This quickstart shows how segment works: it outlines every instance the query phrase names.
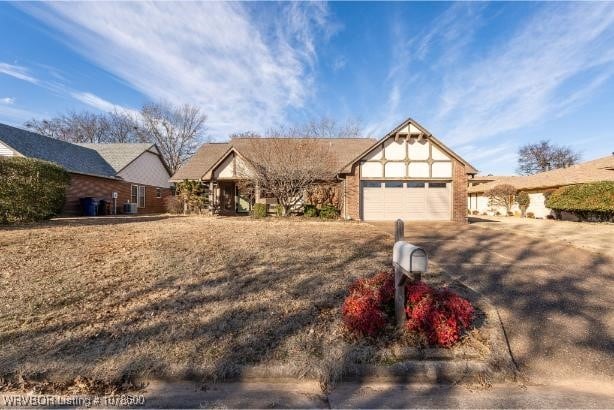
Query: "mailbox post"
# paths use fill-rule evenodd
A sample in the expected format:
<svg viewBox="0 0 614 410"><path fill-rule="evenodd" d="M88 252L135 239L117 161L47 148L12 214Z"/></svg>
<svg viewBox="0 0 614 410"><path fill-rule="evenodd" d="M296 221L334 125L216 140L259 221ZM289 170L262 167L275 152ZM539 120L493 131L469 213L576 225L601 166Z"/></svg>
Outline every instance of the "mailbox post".
<svg viewBox="0 0 614 410"><path fill-rule="evenodd" d="M421 274L427 272L428 262L428 257L426 252L423 248L416 246L404 241L398 241L394 244L393 253L393 263L395 278L395 315L397 327L401 328L405 323L406 314L405 313L405 286L408 277L414 280L421 280Z"/></svg>

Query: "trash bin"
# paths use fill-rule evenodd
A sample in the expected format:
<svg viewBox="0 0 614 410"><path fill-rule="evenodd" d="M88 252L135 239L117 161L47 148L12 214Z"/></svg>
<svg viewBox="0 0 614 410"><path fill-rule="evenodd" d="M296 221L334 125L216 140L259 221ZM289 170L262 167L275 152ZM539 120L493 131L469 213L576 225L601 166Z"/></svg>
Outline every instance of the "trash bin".
<svg viewBox="0 0 614 410"><path fill-rule="evenodd" d="M102 199L101 199L98 204L98 215L108 215L109 213L109 208L110 202L106 200Z"/></svg>
<svg viewBox="0 0 614 410"><path fill-rule="evenodd" d="M84 198L80 198L80 202L83 216L95 216L97 215L98 207L98 201L93 197L82 197Z"/></svg>

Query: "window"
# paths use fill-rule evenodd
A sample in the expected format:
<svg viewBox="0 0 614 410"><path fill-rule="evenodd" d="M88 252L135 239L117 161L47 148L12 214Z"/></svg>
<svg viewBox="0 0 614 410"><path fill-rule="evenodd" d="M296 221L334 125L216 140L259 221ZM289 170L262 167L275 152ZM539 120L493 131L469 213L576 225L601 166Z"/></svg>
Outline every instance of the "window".
<svg viewBox="0 0 614 410"><path fill-rule="evenodd" d="M364 188L381 188L381 182L379 181L363 181L362 183Z"/></svg>
<svg viewBox="0 0 614 410"><path fill-rule="evenodd" d="M145 206L145 186L139 186L139 190L138 205L139 208L144 208Z"/></svg>
<svg viewBox="0 0 614 410"><path fill-rule="evenodd" d="M430 182L429 184L429 188L445 188L447 187L447 183L443 182Z"/></svg>
<svg viewBox="0 0 614 410"><path fill-rule="evenodd" d="M161 198L161 188L156 188L156 198Z"/></svg>
<svg viewBox="0 0 614 410"><path fill-rule="evenodd" d="M144 208L145 206L145 186L132 185L131 188L131 203L136 203L139 208Z"/></svg>
<svg viewBox="0 0 614 410"><path fill-rule="evenodd" d="M425 182L417 181L409 181L411 182L407 182L407 187L410 188L424 188L425 186Z"/></svg>
<svg viewBox="0 0 614 410"><path fill-rule="evenodd" d="M389 181L385 182L385 188L403 188L403 182L401 181Z"/></svg>
<svg viewBox="0 0 614 410"><path fill-rule="evenodd" d="M131 203L138 203L138 186L136 185L132 185L131 188Z"/></svg>

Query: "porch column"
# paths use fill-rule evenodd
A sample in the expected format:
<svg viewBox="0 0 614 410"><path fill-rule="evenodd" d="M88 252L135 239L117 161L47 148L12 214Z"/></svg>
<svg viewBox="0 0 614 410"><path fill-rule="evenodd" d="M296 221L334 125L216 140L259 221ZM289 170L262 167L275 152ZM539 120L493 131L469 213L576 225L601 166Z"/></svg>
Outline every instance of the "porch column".
<svg viewBox="0 0 614 410"><path fill-rule="evenodd" d="M214 194L214 185L212 179L209 183L209 213L212 214L213 214L214 206L215 195Z"/></svg>

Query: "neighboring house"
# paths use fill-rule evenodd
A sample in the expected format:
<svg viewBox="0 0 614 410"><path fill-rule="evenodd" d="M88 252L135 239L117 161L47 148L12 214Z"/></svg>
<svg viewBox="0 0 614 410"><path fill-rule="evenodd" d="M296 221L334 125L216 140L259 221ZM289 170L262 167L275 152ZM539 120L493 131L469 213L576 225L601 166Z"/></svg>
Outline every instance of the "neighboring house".
<svg viewBox="0 0 614 410"><path fill-rule="evenodd" d="M472 175L468 180L468 187L470 188L474 186L491 182L496 181L501 179L510 178L509 176L479 175ZM470 210L474 210L478 208L478 201L481 201L480 206L484 206L484 197L479 197L476 195L468 194L467 199L467 208ZM488 205L486 202L486 206Z"/></svg>
<svg viewBox="0 0 614 410"><path fill-rule="evenodd" d="M444 145L416 121L409 118L378 141L372 139L356 138L318 139L323 144L328 144L336 157L335 169L338 187L341 197L341 214L345 219L364 220L450 220L461 222L466 221L467 205L467 177L478 172L473 167ZM248 146L252 142L245 138L236 138L227 143L204 144L193 157L170 179L175 183L185 179L201 181L209 191L211 200L227 213L240 213L249 211L250 204L241 189L241 177L236 170L245 164L244 158L249 158ZM256 202L273 203L274 199L257 197ZM258 143L267 143L265 138ZM285 139L290 143L296 139Z"/></svg>
<svg viewBox="0 0 614 410"><path fill-rule="evenodd" d="M496 213L505 214L505 208L492 208L484 193L495 186L503 184L509 184L513 186L519 191L525 191L529 194L530 202L527 212L532 212L536 218L545 218L553 212L544 205L548 193L562 186L584 183L604 181L614 181L614 155L605 157L564 168L556 169L528 176L499 177L494 181L468 187L468 200L470 212L476 211L481 214L492 215ZM511 211L520 211L516 203ZM565 219L575 219L570 215L564 214Z"/></svg>
<svg viewBox="0 0 614 410"><path fill-rule="evenodd" d="M113 192L117 193L116 204L118 213L123 213L123 203L136 203L138 213L160 213L165 211L163 198L170 194L169 172L155 144L72 144L0 123L0 156L21 156L43 160L55 163L66 169L71 177L70 184L66 192L66 199L62 214L77 214L81 213L79 198L86 197L93 197L113 203Z"/></svg>

